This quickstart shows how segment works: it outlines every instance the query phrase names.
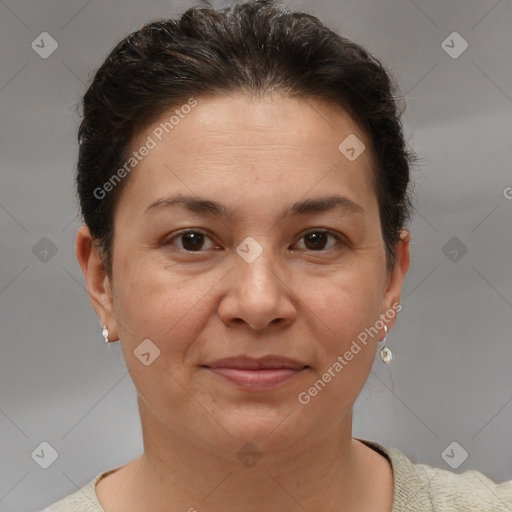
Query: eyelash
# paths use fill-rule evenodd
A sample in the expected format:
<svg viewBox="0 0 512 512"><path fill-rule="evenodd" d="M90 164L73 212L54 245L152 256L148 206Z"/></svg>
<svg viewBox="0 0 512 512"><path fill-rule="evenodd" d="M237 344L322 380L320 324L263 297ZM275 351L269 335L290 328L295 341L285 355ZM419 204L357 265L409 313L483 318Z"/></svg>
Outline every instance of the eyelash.
<svg viewBox="0 0 512 512"><path fill-rule="evenodd" d="M345 242L342 236L333 231L326 229L313 229L304 233L299 239L300 242L304 237L313 233L317 233L326 234L332 236L336 240L337 244L345 245ZM177 233L171 237L163 241L161 245L164 246L170 246L175 239L179 239L180 237L190 233L199 234L203 235L211 239L205 232L199 229L189 229ZM309 252L318 253L326 252L332 250L333 250L337 247L335 246L327 249L313 250L309 250ZM205 252L201 250L195 251L191 251L181 248L177 248L178 251L183 252L190 254Z"/></svg>

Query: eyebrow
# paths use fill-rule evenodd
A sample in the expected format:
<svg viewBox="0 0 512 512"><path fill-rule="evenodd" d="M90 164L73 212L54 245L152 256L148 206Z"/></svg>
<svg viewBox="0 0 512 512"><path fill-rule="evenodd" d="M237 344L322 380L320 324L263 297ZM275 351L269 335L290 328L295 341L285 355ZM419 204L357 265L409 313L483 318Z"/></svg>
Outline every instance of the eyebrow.
<svg viewBox="0 0 512 512"><path fill-rule="evenodd" d="M280 219L292 216L306 215L331 211L335 209L343 210L347 213L360 215L366 213L362 207L347 197L336 195L314 198L296 202L282 211ZM170 208L174 206L180 205L192 212L202 214L207 214L226 219L232 219L234 214L234 210L229 210L226 206L219 202L195 196L190 196L179 194L169 197L159 199L148 206L144 211L144 215L151 211Z"/></svg>

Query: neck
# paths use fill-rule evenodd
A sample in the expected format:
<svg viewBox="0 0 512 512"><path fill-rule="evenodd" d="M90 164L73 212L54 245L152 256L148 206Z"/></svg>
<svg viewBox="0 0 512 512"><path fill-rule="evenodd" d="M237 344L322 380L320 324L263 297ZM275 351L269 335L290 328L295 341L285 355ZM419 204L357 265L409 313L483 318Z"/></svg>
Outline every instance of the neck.
<svg viewBox="0 0 512 512"><path fill-rule="evenodd" d="M128 492L124 511L148 509L156 512L174 510L218 512L228 510L262 511L275 512L285 510L289 512L302 512L310 510L336 511L388 510L392 508L378 508L390 503L390 479L376 478L375 468L381 463L378 474L382 475L383 463L387 464L384 458L351 437L352 411L335 430L306 440L299 446L295 444L284 449L266 450L261 442L261 458L256 462L246 459L246 465L236 458L224 453L222 447L206 449L170 431L153 417L148 417L143 411L144 454L131 463L131 468L124 476Z"/></svg>

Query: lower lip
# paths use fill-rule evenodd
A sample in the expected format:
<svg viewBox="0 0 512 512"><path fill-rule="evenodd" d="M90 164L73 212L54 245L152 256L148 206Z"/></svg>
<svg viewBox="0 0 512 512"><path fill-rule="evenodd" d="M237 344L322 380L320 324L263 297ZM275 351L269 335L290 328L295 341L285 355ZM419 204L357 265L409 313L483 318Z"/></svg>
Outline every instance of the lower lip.
<svg viewBox="0 0 512 512"><path fill-rule="evenodd" d="M244 388L254 390L267 390L272 389L288 381L302 372L306 368L299 370L285 368L250 370L227 368L213 368L207 367L208 370L237 385Z"/></svg>

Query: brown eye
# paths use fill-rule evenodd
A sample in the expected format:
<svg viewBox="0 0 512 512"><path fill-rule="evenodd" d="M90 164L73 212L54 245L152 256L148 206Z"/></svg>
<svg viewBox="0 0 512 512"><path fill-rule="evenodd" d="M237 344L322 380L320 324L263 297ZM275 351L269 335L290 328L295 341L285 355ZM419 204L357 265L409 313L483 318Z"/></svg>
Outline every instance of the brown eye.
<svg viewBox="0 0 512 512"><path fill-rule="evenodd" d="M205 240L210 240L212 239L200 231L193 231L191 230L183 232L177 234L165 241L162 245L166 246L171 245L175 246L174 240L181 242L180 247L177 247L178 250L189 252L201 252L201 249L203 249L205 244Z"/></svg>
<svg viewBox="0 0 512 512"><path fill-rule="evenodd" d="M182 242L183 248L194 251L196 250L200 250L204 244L204 235L200 233L190 232L181 235L180 239Z"/></svg>
<svg viewBox="0 0 512 512"><path fill-rule="evenodd" d="M332 247L324 248L328 242L329 237L333 238L338 242L342 241L341 237L334 233L328 230L315 230L307 233L302 236L301 241L303 238L305 242L304 244L307 250L318 251L328 250Z"/></svg>

